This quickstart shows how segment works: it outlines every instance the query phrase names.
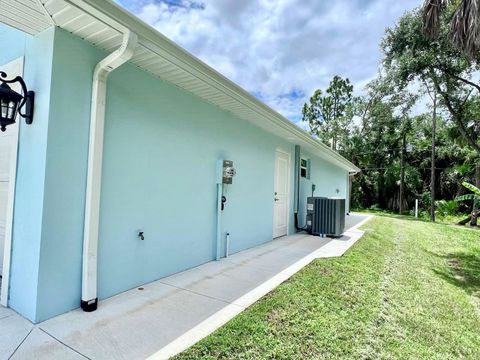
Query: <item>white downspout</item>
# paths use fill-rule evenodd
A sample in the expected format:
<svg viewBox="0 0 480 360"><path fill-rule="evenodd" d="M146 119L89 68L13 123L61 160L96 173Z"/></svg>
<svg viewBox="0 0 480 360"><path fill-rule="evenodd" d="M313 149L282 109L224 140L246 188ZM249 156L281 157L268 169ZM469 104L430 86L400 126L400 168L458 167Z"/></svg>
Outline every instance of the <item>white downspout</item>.
<svg viewBox="0 0 480 360"><path fill-rule="evenodd" d="M97 294L97 254L98 248L99 214L102 169L105 111L107 80L109 73L128 61L133 56L137 43L137 35L126 29L121 46L115 51L100 61L95 68L93 76L91 108L87 179L85 209L82 278L82 293L81 306L83 310L88 312L96 310L98 301Z"/></svg>

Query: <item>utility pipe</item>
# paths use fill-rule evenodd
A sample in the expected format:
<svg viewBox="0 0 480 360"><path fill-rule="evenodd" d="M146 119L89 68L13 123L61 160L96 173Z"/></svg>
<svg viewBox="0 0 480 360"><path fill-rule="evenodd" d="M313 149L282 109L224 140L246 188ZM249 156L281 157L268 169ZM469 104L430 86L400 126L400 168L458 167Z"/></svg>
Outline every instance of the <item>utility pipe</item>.
<svg viewBox="0 0 480 360"><path fill-rule="evenodd" d="M300 193L299 195L300 185L300 158L301 156L300 145L295 145L295 151L294 156L295 154L294 165L294 223L296 231L299 231L299 218L298 220L299 213Z"/></svg>
<svg viewBox="0 0 480 360"><path fill-rule="evenodd" d="M222 207L223 185L222 177L223 165L223 160L217 160L216 179L217 196L216 229L216 253L215 258L217 261L220 260L221 254L220 255L221 248L221 244L222 222L221 223L222 215Z"/></svg>
<svg viewBox="0 0 480 360"><path fill-rule="evenodd" d="M226 246L225 257L228 258L230 251L230 235L228 231L226 234Z"/></svg>
<svg viewBox="0 0 480 360"><path fill-rule="evenodd" d="M123 35L122 43L120 47L103 59L96 65L93 76L89 142L87 178L85 210L82 279L82 289L81 308L85 311L90 312L96 310L98 302L97 291L97 263L100 198L103 152L105 110L107 83L108 74L129 60L133 56L137 43L137 35L127 29Z"/></svg>

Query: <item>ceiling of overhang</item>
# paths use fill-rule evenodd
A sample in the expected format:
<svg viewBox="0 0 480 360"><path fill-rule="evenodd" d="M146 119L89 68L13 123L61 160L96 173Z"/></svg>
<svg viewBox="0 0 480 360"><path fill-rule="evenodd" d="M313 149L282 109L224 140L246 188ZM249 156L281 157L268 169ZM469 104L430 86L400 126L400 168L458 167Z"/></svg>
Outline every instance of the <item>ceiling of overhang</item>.
<svg viewBox="0 0 480 360"><path fill-rule="evenodd" d="M215 79L191 65L183 61L169 51L156 46L150 40L140 38L135 53L130 62L164 80L174 84L217 106L270 132L303 146L328 160L352 168L349 164L337 154L333 154L327 149L319 149L319 145L304 132L277 113L257 101L238 87L233 90L223 84L223 77L204 65L206 69L222 80ZM76 6L73 1L63 0L0 0L0 21L33 35L37 34L51 26L57 26L89 42L95 46L110 52L119 47L122 40L122 34L112 26Z"/></svg>
<svg viewBox="0 0 480 360"><path fill-rule="evenodd" d="M33 35L42 31L53 25L53 23L39 0L0 0L0 20L5 23L11 26Z"/></svg>

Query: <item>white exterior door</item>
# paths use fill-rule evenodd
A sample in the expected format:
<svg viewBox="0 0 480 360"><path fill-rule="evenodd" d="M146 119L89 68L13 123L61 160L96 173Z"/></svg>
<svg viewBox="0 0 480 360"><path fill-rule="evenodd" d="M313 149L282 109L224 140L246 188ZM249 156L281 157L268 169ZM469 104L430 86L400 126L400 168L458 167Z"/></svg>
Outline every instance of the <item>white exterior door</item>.
<svg viewBox="0 0 480 360"><path fill-rule="evenodd" d="M275 162L274 207L274 218L273 237L276 238L282 236L287 235L288 231L289 209L289 184L290 162L290 155L281 151L276 151Z"/></svg>
<svg viewBox="0 0 480 360"><path fill-rule="evenodd" d="M17 123L12 125L8 126L5 132L0 132L0 275L4 275L4 263L9 263L9 255L10 250L13 212L13 196L15 180L18 137L18 118ZM0 65L0 71L4 71L8 75L8 79L14 78L15 76L23 74L23 57L4 65ZM21 93L21 87L17 84L10 84L13 90ZM3 279L4 286L6 279Z"/></svg>

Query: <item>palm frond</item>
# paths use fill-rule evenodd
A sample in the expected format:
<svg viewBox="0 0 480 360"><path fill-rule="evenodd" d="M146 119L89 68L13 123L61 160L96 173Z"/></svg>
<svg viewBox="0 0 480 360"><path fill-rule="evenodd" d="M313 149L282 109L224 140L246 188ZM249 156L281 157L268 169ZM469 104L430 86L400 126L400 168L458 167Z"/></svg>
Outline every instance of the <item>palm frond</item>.
<svg viewBox="0 0 480 360"><path fill-rule="evenodd" d="M453 16L450 25L452 40L455 46L468 55L473 57L477 56L480 49L480 0L462 0L459 6Z"/></svg>
<svg viewBox="0 0 480 360"><path fill-rule="evenodd" d="M455 198L455 201L459 202L460 201L476 200L478 197L477 195L473 194L465 194L467 195L462 195Z"/></svg>
<svg viewBox="0 0 480 360"><path fill-rule="evenodd" d="M425 35L429 38L435 38L438 34L440 29L441 17L441 13L445 6L448 4L449 0L425 0L424 4L422 8L423 27L423 31Z"/></svg>
<svg viewBox="0 0 480 360"><path fill-rule="evenodd" d="M474 185L467 182L462 182L462 185L466 188L473 192L475 195L480 196L480 189Z"/></svg>

